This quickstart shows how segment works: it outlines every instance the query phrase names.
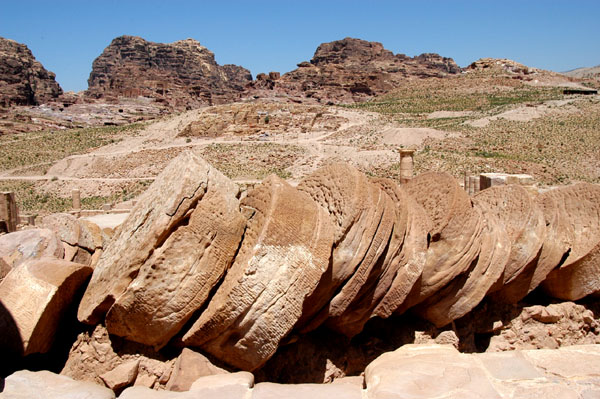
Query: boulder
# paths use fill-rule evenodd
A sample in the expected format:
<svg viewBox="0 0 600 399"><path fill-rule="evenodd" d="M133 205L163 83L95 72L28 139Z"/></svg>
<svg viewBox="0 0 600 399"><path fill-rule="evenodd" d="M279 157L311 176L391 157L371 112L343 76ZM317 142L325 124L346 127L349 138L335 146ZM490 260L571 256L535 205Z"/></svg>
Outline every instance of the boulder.
<svg viewBox="0 0 600 399"><path fill-rule="evenodd" d="M169 380L175 359L172 359L173 354L165 354L155 351L151 347L125 340L117 336L110 336L104 326L100 324L93 329L80 333L71 348L61 374L82 381L88 381L102 385L106 385L105 377L110 376L112 381L128 381L126 385L130 385L130 379L134 377L133 385L148 384L150 380L154 386L156 381L156 386L164 389ZM129 370L133 370L135 363L139 363L136 376L129 377ZM128 372L119 372L118 376L113 376L113 370L123 370Z"/></svg>
<svg viewBox="0 0 600 399"><path fill-rule="evenodd" d="M55 374L46 370L34 372L26 370L21 370L7 377L4 383L4 388L0 396L4 399L63 399L67 398L71 399L114 399L115 395L113 391L107 388L88 382L76 381L68 377Z"/></svg>
<svg viewBox="0 0 600 399"><path fill-rule="evenodd" d="M422 275L407 299L396 312L400 313L430 297L459 275L466 272L478 255L480 248L480 242L479 238L482 227L482 221L479 213L473 208L470 198L453 177L443 173L429 172L418 176L411 180L404 186L409 195L414 198L417 203L423 207L431 222L431 228L428 236L430 242Z"/></svg>
<svg viewBox="0 0 600 399"><path fill-rule="evenodd" d="M241 206L248 219L245 235L237 257L207 307L183 338L185 346L199 346L217 358L233 366L249 371L256 369L271 357L281 341L290 331L302 313L306 298L312 293L328 268L334 234L334 228L325 210L317 205L308 195L297 190L274 175L273 174L247 194L241 202Z"/></svg>
<svg viewBox="0 0 600 399"><path fill-rule="evenodd" d="M309 298L301 319L296 327L304 332L314 329L330 317L332 328L344 330L343 320L333 321L347 310L369 278L376 278L377 274L372 272L385 250L391 235L396 214L394 204L384 190L369 181L367 177L358 170L347 164L331 164L320 169L299 182L298 189L310 195L314 201L327 211L335 227L335 237L330 269L317 288Z"/></svg>
<svg viewBox="0 0 600 399"><path fill-rule="evenodd" d="M105 382L106 386L116 392L134 383L138 375L139 363L139 359L129 361L118 366L112 370L101 375L100 378Z"/></svg>
<svg viewBox="0 0 600 399"><path fill-rule="evenodd" d="M160 251L171 234L188 223L192 212L209 192L221 192L226 196L236 196L237 187L193 152L185 152L170 163L138 201L127 218L117 229L99 260L79 307L78 316L80 321L90 324L96 324L101 321L117 300L129 290L141 289L154 262L148 262L156 250ZM189 315L184 312L176 315L176 324ZM163 334L152 344L162 344L167 337ZM152 315L155 311L154 307L138 310ZM168 293L164 293L160 300L168 300ZM175 282L179 278L176 272L173 278ZM141 297L142 302L153 298ZM160 315L159 323L166 319ZM141 336L134 331L132 337ZM141 339L146 335L142 330ZM134 322L141 320L133 317ZM161 280L156 280L157 286ZM113 323L113 328L119 327Z"/></svg>
<svg viewBox="0 0 600 399"><path fill-rule="evenodd" d="M66 261L49 258L44 258L37 260L30 260L12 269L0 284L0 301L2 305L0 312L1 325L17 327L6 331L16 332L16 334L3 334L0 338L0 345L5 353L11 353L25 355L36 353L44 353L50 350L63 315L70 305L77 300L75 296L80 288L86 281L92 271L90 267Z"/></svg>
<svg viewBox="0 0 600 399"><path fill-rule="evenodd" d="M166 389L172 391L188 391L196 380L201 377L213 375L227 374L227 371L214 365L203 355L188 348L184 348L182 352L175 362L173 370Z"/></svg>
<svg viewBox="0 0 600 399"><path fill-rule="evenodd" d="M51 231L47 229L28 229L7 234L0 236L0 258L11 268L15 267L29 259L51 258L62 259L64 255L64 248L59 238Z"/></svg>
<svg viewBox="0 0 600 399"><path fill-rule="evenodd" d="M506 185L488 188L480 192L473 197L473 202L490 213L494 214L505 227L511 246L510 255L505 267L502 277L495 285L490 288L490 292L495 292L494 298L511 303L516 303L526 295L529 290L530 280L528 270L535 267L546 233L546 226L543 212L536 204L525 188L517 185Z"/></svg>
<svg viewBox="0 0 600 399"><path fill-rule="evenodd" d="M41 225L55 232L55 233L60 239L62 241L72 246L78 246L81 233L81 228L76 217L67 213L58 213L54 214L48 215L42 219Z"/></svg>

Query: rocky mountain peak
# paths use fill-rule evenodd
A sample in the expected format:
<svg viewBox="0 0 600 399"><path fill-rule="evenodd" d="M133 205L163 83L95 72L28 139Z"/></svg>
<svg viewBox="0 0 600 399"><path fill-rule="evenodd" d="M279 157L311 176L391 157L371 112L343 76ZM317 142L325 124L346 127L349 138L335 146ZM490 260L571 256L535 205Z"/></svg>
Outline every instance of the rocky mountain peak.
<svg viewBox="0 0 600 399"><path fill-rule="evenodd" d="M55 74L46 70L41 63L36 60L29 48L25 45L12 40L0 37L0 106L21 105L35 105L57 97L62 93L62 89L55 80Z"/></svg>
<svg viewBox="0 0 600 399"><path fill-rule="evenodd" d="M342 64L350 61L363 62L370 62L374 60L393 59L395 55L390 51L385 49L381 43L375 42L369 42L364 40L347 37L341 40L321 44L317 49L310 63L314 65L335 64Z"/></svg>
<svg viewBox="0 0 600 399"><path fill-rule="evenodd" d="M143 96L153 98L176 108L191 107L207 104L230 102L238 99L246 84L253 79L248 69L233 65L221 66L216 62L213 53L194 39L186 39L167 44L150 42L142 38L133 36L121 36L114 39L111 43L93 63L88 83L88 96L110 100L120 97L132 97Z"/></svg>
<svg viewBox="0 0 600 399"><path fill-rule="evenodd" d="M384 48L381 43L346 37L341 40L320 44L310 62L301 62L296 70L289 72L276 79L257 79L251 86L251 93L260 97L288 97L294 101L330 103L350 103L363 100L392 90L408 79L416 78L443 77L462 72L453 59L430 53L422 54L415 57L410 57L403 54L396 54Z"/></svg>

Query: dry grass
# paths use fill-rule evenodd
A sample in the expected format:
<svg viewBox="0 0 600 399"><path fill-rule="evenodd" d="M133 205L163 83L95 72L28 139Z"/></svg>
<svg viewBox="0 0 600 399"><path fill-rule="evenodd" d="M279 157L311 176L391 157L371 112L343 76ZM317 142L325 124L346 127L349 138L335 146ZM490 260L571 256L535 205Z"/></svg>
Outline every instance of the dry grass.
<svg viewBox="0 0 600 399"><path fill-rule="evenodd" d="M488 172L530 173L542 184L549 185L564 184L576 181L600 182L600 102L597 97L576 99L571 106L578 108L573 112L557 112L525 122L502 119L492 120L487 126L477 128L464 124L466 120L495 115L519 105L533 106L549 100L565 98L560 87L536 87L527 85L518 80L499 77L477 75L459 77L454 79L425 81L416 85L408 85L375 101L351 106L356 108L379 112L386 117L405 126L416 127L431 127L462 134L461 136L439 140L427 139L420 147L415 156L416 173L430 170L447 171L459 179L465 174ZM375 165L368 171L373 175L393 177L398 175L397 165L382 167ZM427 115L435 111L462 111L468 114L450 118L427 119Z"/></svg>
<svg viewBox="0 0 600 399"><path fill-rule="evenodd" d="M59 212L65 212L72 209L71 197L62 197L53 192L49 192L43 189L39 183L26 181L0 181L0 191L14 191L16 198L18 207L20 213L24 213L38 215L42 215ZM103 204L109 203L113 204L129 200L134 198L141 194L147 188L150 183L149 181L139 181L124 184L119 190L109 196L82 196L81 201L82 209L100 209Z"/></svg>
<svg viewBox="0 0 600 399"><path fill-rule="evenodd" d="M302 156L305 150L301 147L293 145L286 145L270 143L263 144L212 144L206 147L202 151L202 155L205 159L231 179L263 179L273 173L284 179L291 177L291 173L287 169Z"/></svg>
<svg viewBox="0 0 600 399"><path fill-rule="evenodd" d="M114 142L120 141L123 136L133 134L142 126L136 123L131 125L102 127L35 132L0 136L0 155L2 159L0 166L0 171L9 170L15 168L43 164L48 164L71 155L89 152L93 149Z"/></svg>

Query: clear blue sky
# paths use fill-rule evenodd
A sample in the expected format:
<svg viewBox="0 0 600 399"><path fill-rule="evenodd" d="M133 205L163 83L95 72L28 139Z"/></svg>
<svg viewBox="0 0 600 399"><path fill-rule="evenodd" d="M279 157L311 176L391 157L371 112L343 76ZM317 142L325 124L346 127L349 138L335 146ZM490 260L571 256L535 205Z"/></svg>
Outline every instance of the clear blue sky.
<svg viewBox="0 0 600 399"><path fill-rule="evenodd" d="M115 37L125 34L136 35L155 42L169 42L192 37L215 53L217 62L238 64L250 69L253 75L262 72L275 71L286 72L295 68L298 62L309 60L320 43L350 37L381 42L388 50L413 56L426 52L434 52L453 58L462 67L482 57L509 58L530 66L558 71L600 64L600 1L543 1L531 0L509 1L474 0L428 1L314 1L310 0L248 1L179 1L175 0L115 1L20 1L0 0L0 36L25 43L44 66L55 73L64 90L85 90L92 62Z"/></svg>

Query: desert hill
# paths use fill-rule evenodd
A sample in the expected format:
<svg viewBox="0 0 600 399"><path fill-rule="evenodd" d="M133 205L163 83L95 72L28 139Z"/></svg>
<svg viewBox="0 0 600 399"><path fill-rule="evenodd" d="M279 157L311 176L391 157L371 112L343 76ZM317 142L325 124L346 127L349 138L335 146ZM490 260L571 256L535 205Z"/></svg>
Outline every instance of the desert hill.
<svg viewBox="0 0 600 399"><path fill-rule="evenodd" d="M564 75L571 77L582 79L596 79L600 78L600 65L592 67L585 67L563 72Z"/></svg>

